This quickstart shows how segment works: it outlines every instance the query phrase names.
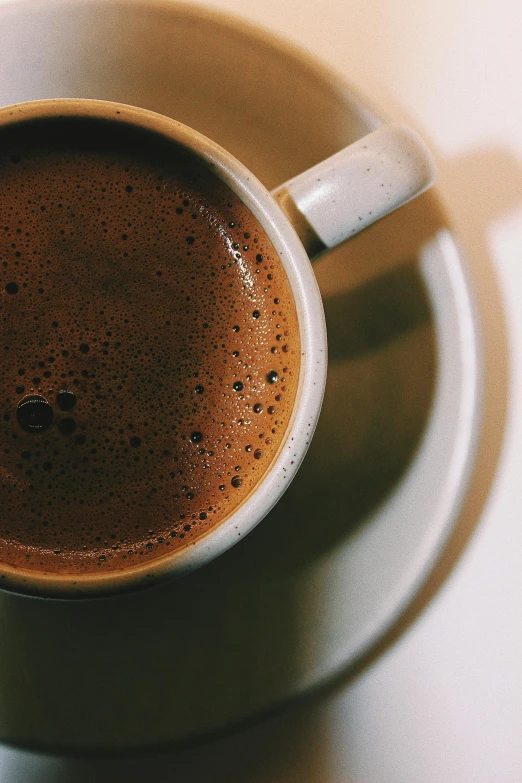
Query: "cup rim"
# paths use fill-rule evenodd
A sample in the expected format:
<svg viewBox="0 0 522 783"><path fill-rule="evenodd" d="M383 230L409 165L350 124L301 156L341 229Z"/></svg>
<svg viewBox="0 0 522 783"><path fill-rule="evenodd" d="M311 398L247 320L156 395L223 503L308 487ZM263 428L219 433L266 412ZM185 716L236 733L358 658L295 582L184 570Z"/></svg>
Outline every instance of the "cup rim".
<svg viewBox="0 0 522 783"><path fill-rule="evenodd" d="M240 198L263 227L279 256L287 274L294 298L299 322L301 354L300 373L294 408L283 440L267 471L240 506L215 528L205 532L186 547L143 564L135 565L123 570L97 574L55 574L0 564L0 588L36 597L55 598L94 598L147 587L169 578L194 570L224 552L256 526L272 508L289 485L305 455L319 417L326 382L327 360L326 329L320 292L310 261L292 225L268 190L240 161L206 136L178 121L149 110L116 102L93 99L58 98L32 101L0 108L0 126L48 118L71 117L104 119L132 125L154 132L193 153Z"/></svg>

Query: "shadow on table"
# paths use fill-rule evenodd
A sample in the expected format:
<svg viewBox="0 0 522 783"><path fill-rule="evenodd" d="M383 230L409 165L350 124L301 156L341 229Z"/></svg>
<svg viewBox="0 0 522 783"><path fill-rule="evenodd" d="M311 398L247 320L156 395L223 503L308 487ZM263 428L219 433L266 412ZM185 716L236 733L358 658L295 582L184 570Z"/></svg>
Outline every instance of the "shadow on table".
<svg viewBox="0 0 522 783"><path fill-rule="evenodd" d="M7 783L117 783L207 783L319 783L339 783L339 778L330 777L325 755L328 740L323 723L308 709L287 712L268 722L263 722L235 734L212 741L200 747L137 757L119 758L80 758L68 759L9 749L0 753L0 778Z"/></svg>

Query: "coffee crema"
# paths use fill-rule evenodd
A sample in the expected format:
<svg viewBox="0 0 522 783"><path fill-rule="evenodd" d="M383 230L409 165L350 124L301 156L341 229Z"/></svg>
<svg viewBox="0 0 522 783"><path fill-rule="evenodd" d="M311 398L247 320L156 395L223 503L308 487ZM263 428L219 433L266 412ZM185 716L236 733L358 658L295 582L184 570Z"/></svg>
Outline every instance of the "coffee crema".
<svg viewBox="0 0 522 783"><path fill-rule="evenodd" d="M5 564L42 572L84 574L123 570L167 555L190 544L220 524L242 504L266 473L285 437L295 401L300 365L299 324L290 285L277 253L257 220L225 184L197 159L152 132L106 120L61 118L29 121L0 130L0 350L3 356L0 394L0 558Z"/></svg>

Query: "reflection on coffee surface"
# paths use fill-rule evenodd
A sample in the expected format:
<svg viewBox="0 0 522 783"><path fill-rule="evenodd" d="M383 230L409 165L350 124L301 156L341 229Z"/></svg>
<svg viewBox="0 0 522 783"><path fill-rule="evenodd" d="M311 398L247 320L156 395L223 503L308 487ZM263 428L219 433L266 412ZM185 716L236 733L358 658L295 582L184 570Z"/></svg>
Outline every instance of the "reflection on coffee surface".
<svg viewBox="0 0 522 783"><path fill-rule="evenodd" d="M295 400L300 358L297 317L290 287L276 251L252 214L220 180L195 159L149 132L101 120L63 119L27 122L0 132L0 309L2 368L0 383L0 559L13 566L62 573L97 573L146 563L188 545L226 519L244 501L266 472L285 436Z"/></svg>

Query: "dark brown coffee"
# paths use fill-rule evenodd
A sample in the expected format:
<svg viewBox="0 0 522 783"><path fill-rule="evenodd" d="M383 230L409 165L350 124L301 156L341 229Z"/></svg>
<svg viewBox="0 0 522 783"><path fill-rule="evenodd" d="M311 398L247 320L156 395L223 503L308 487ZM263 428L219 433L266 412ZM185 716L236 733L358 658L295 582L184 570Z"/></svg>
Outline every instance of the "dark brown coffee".
<svg viewBox="0 0 522 783"><path fill-rule="evenodd" d="M295 401L300 359L297 314L287 277L275 250L256 219L230 190L196 159L152 133L112 122L64 118L28 122L0 131L0 349L2 356L0 391L0 559L11 566L56 573L88 573L123 569L159 558L189 544L224 521L245 500L265 474L283 441Z"/></svg>

